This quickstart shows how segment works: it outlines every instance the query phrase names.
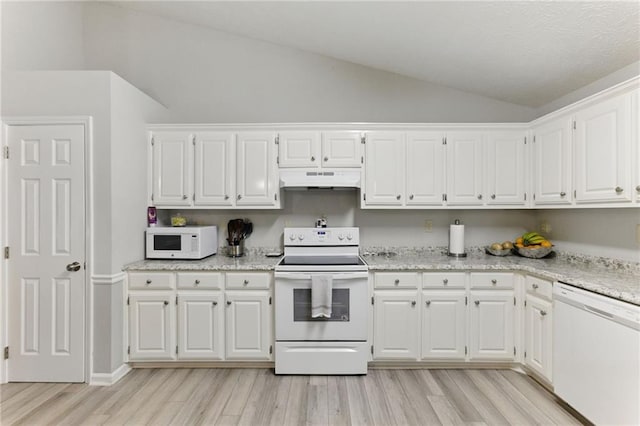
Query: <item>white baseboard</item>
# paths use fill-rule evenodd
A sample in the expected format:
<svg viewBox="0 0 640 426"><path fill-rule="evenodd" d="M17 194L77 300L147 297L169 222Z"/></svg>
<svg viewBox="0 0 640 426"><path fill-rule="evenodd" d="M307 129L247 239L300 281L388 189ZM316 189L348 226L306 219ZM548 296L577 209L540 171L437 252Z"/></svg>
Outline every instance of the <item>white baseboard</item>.
<svg viewBox="0 0 640 426"><path fill-rule="evenodd" d="M114 384L131 371L131 367L127 364L123 364L117 369L111 373L92 373L89 384L95 386L109 386Z"/></svg>

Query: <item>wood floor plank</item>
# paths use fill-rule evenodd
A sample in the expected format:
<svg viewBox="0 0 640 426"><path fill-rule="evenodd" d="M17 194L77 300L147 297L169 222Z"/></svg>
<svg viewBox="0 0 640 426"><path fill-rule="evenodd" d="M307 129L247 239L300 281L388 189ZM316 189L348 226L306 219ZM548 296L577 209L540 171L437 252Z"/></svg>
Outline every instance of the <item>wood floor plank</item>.
<svg viewBox="0 0 640 426"><path fill-rule="evenodd" d="M83 384L13 383L1 385L0 425L60 424L65 426L80 425L121 425L125 424L161 426L170 424L191 425L333 425L474 425L581 424L558 403L555 397L526 375L511 370L371 370L366 376L276 376L271 369L136 369L112 387L96 387Z"/></svg>

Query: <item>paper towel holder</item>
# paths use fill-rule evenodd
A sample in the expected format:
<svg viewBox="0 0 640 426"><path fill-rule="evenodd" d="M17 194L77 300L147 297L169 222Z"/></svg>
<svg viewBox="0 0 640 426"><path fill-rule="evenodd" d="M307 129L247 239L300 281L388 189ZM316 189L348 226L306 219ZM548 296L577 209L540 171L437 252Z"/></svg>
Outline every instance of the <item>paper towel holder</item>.
<svg viewBox="0 0 640 426"><path fill-rule="evenodd" d="M464 241L463 244L463 252L461 253L455 253L451 252L451 230L452 228L450 227L450 235L449 248L447 252L448 256L458 258L463 258L467 257L467 253L465 252L464 251ZM458 225L456 226L462 225L459 219L455 219L454 222L451 226ZM464 233L464 228L463 231Z"/></svg>

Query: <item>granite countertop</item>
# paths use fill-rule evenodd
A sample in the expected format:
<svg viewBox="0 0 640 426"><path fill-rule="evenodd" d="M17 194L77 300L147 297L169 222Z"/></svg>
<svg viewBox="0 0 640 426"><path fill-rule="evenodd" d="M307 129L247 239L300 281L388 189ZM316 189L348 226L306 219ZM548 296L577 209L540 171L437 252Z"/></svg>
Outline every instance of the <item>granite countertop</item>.
<svg viewBox="0 0 640 426"><path fill-rule="evenodd" d="M442 249L388 250L378 251L369 250L362 255L371 271L382 270L474 270L483 271L492 270L521 271L552 280L564 282L571 285L631 303L640 305L640 265L636 263L615 261L610 259L562 254L547 259L531 259L513 255L501 257L492 256L484 253L480 250L470 250L466 258L449 258Z"/></svg>
<svg viewBox="0 0 640 426"><path fill-rule="evenodd" d="M565 283L640 306L640 263L622 262L611 259L560 253L553 257L542 259L530 259L518 256L497 257L486 254L479 248L468 249L468 257L459 259L446 256L445 248L370 248L363 250L363 258L371 271L396 270L437 271L435 270L518 271L528 273L554 281L561 281ZM281 257L266 257L266 253L275 250L265 249L249 249L244 257L236 258L229 258L222 252L201 260L141 260L125 266L124 271L230 271L235 270L252 271L272 271Z"/></svg>

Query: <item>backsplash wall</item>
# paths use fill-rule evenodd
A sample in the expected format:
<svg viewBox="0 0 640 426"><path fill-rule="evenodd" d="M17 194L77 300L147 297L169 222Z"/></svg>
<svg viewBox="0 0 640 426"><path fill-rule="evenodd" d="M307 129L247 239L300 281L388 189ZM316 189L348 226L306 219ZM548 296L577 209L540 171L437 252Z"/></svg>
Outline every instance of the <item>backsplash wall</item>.
<svg viewBox="0 0 640 426"><path fill-rule="evenodd" d="M246 247L282 247L283 227L303 227L314 226L316 218L326 216L329 226L355 226L360 227L362 247L383 246L414 246L418 247L447 246L449 225L456 219L460 219L465 225L465 246L477 246L512 239L536 225L536 211L520 210L364 210L359 208L358 191L343 191L313 190L304 192L288 191L284 193L284 209L277 210L161 210L158 215L161 223L168 223L171 214L178 212L185 216L191 225L217 225L219 229L219 246L226 245L226 224L232 218L248 218L254 223L254 232L246 241ZM429 219L432 223L432 232L425 232L425 223Z"/></svg>

